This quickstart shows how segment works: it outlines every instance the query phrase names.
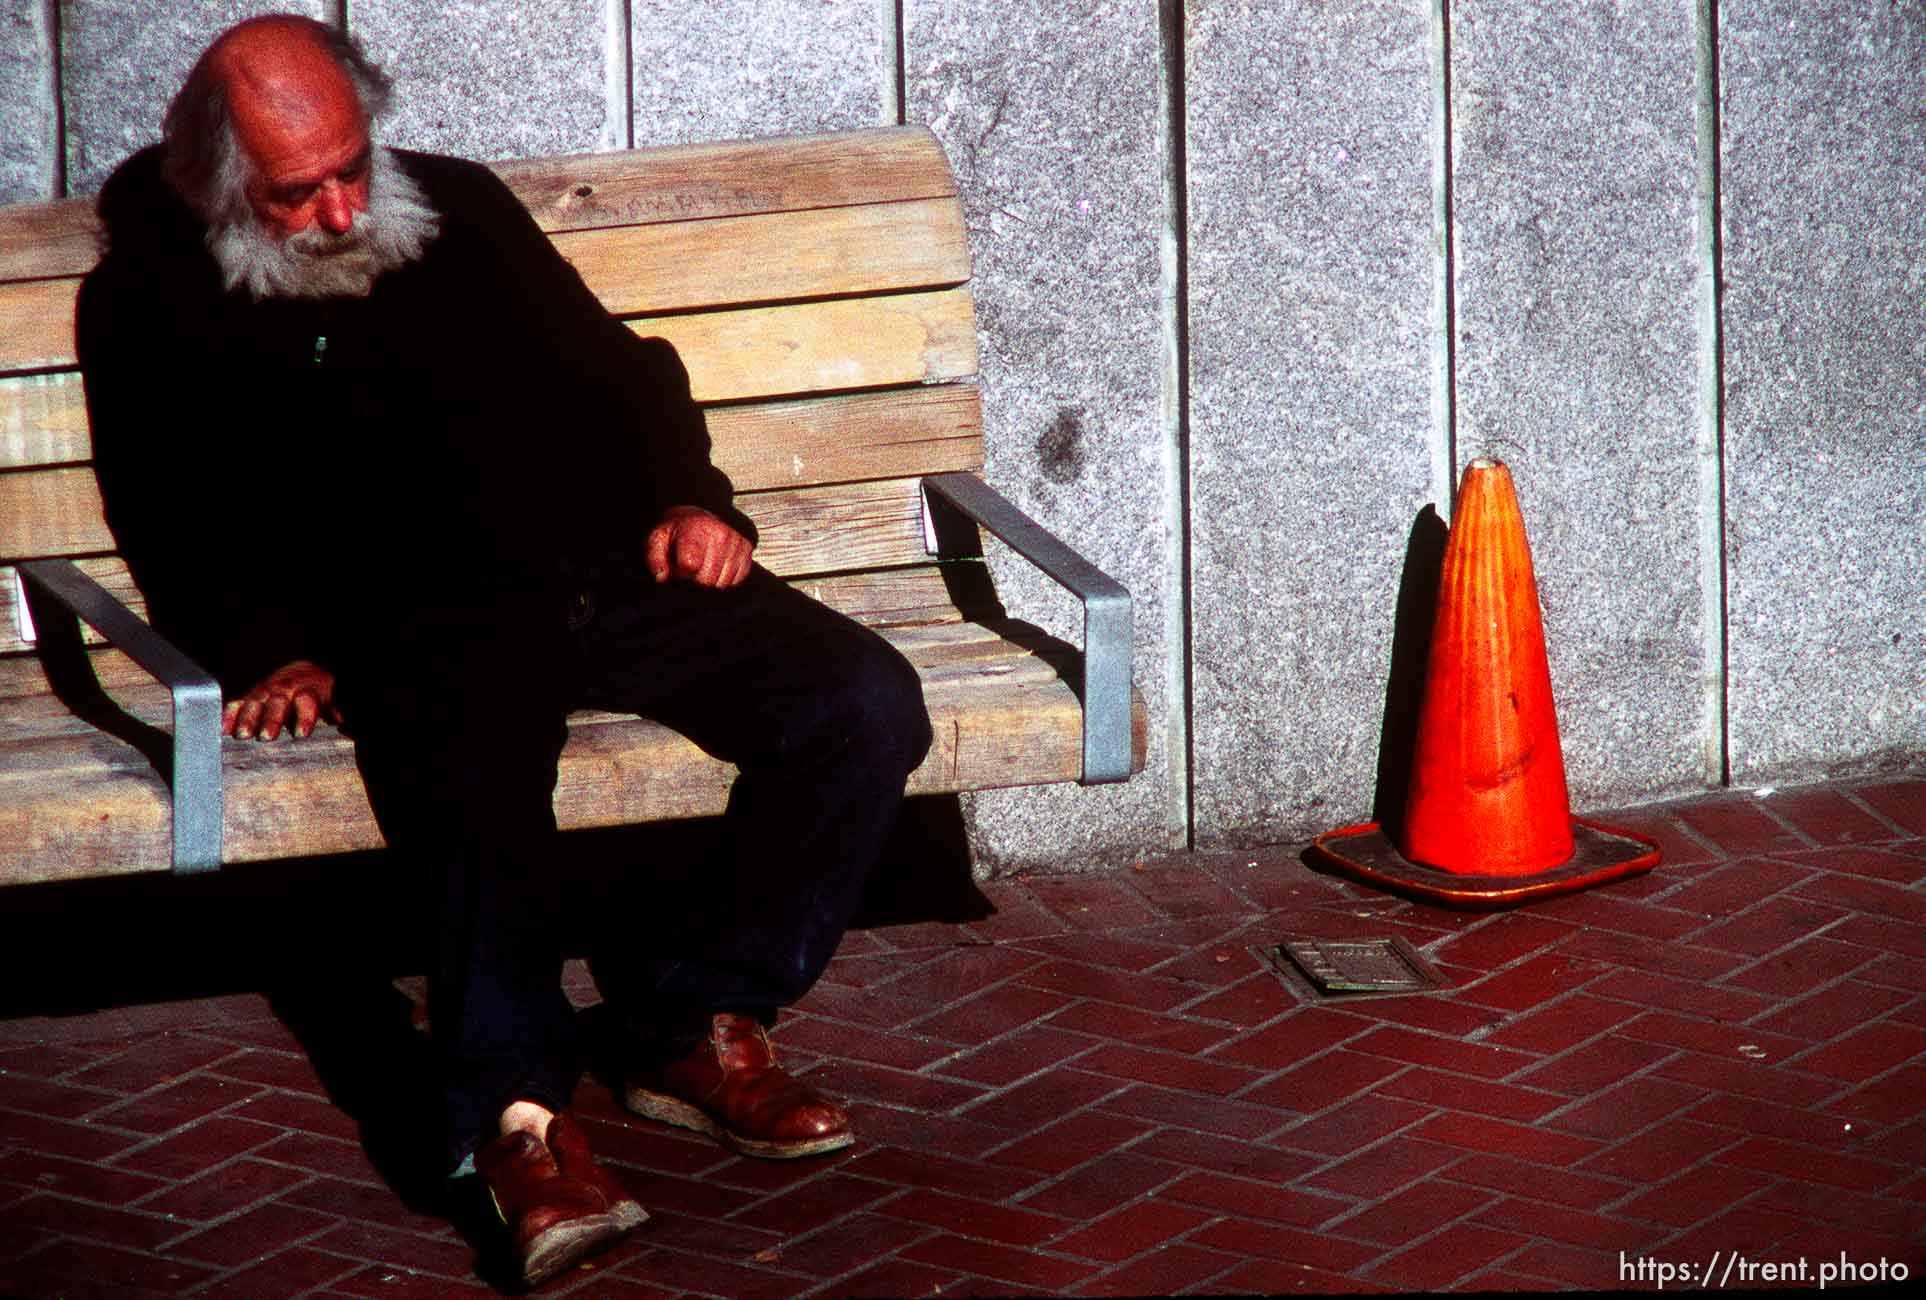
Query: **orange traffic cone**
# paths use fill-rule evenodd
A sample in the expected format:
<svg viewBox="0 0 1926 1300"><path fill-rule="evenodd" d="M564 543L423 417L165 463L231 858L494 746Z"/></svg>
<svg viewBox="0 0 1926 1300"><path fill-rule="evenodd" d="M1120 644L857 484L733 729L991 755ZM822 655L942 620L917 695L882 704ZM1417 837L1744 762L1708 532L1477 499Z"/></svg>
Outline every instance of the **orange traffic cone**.
<svg viewBox="0 0 1926 1300"><path fill-rule="evenodd" d="M1466 468L1443 559L1441 584L1419 715L1411 777L1400 824L1389 834L1376 822L1328 832L1313 845L1320 858L1349 875L1436 902L1459 906L1506 906L1649 870L1659 859L1657 842L1571 816L1536 588L1523 524L1509 472L1501 462L1480 458Z"/></svg>

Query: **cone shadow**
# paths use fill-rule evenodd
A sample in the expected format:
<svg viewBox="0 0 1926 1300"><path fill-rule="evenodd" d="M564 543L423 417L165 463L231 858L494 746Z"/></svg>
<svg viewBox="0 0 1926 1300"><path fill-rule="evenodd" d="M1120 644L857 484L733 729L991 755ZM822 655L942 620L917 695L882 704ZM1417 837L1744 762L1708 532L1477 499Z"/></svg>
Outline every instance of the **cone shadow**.
<svg viewBox="0 0 1926 1300"><path fill-rule="evenodd" d="M1401 828L1404 800L1410 785L1425 676L1442 578L1443 557L1449 529L1429 503L1416 516L1409 532L1393 624L1390 664L1387 678L1372 815L1394 837Z"/></svg>

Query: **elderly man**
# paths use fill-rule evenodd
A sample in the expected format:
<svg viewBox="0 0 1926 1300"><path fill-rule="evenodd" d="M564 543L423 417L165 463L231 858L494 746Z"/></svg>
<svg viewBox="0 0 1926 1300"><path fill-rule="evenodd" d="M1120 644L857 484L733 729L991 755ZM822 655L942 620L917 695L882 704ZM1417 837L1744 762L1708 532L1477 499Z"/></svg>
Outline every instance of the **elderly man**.
<svg viewBox="0 0 1926 1300"><path fill-rule="evenodd" d="M208 48L167 112L162 143L123 164L100 196L109 246L81 293L79 340L107 514L160 629L218 675L229 697L223 725L238 740L307 736L320 719L345 727L388 842L433 899L430 1024L441 1074L450 1169L479 1171L502 1214L527 1281L541 1280L644 1220L635 1196L597 1165L566 1109L583 1065L559 967L581 928L553 893L553 790L571 708L621 709L663 721L741 769L725 820L727 857L706 867L707 905L678 919L675 946L614 953L630 1057L625 1100L640 1115L701 1130L743 1154L783 1158L831 1151L852 1141L845 1114L776 1065L764 1029L817 978L838 943L930 732L916 675L884 641L790 589L751 562L754 528L733 506L674 350L613 322L500 181L475 163L382 148L370 137L389 85L350 41L309 19L270 15L230 28Z"/></svg>

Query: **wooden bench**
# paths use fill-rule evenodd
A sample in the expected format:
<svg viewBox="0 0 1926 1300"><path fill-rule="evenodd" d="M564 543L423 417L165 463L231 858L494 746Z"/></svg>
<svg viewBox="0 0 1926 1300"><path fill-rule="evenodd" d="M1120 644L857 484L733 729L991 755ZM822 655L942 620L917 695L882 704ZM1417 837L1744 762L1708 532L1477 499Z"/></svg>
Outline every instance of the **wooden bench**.
<svg viewBox="0 0 1926 1300"><path fill-rule="evenodd" d="M816 596L879 629L918 666L935 727L934 750L909 783L912 794L1128 776L1144 763L1143 703L1130 683L1128 594L1018 513L974 476L984 457L966 230L953 178L935 138L918 127L841 134L512 162L497 169L613 313L677 346L706 410L716 455L762 533L759 561ZM138 615L144 607L102 518L71 334L77 284L96 259L96 219L87 199L0 209L0 882L50 881L369 849L381 843L345 738L326 726L305 742L221 742L208 682L140 641L153 633L113 608L86 611L118 644L74 622L61 599L85 605L93 583ZM708 815L721 811L734 772L662 727L618 715L582 712L573 719L554 806L565 829ZM1087 655L1006 616L992 592L975 525L983 524L1084 599ZM172 694L149 670L188 681Z"/></svg>

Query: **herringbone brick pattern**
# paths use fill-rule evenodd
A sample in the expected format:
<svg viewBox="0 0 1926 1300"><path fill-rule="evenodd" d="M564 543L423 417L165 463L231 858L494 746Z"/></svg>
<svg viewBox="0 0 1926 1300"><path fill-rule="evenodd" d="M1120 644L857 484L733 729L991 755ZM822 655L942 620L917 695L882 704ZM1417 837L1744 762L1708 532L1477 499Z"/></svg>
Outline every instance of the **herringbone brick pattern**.
<svg viewBox="0 0 1926 1300"><path fill-rule="evenodd" d="M1901 779L1641 808L1613 819L1661 838L1665 864L1650 876L1506 914L1464 914L1403 902L1312 873L1289 851L1196 855L1107 876L1040 876L985 886L996 913L980 921L889 926L853 932L825 981L778 1033L789 1062L852 1104L865 1140L824 1161L757 1163L626 1117L595 1082L579 1098L592 1138L654 1213L636 1240L544 1289L548 1294L603 1297L996 1294L1085 1295L1471 1289L1653 1289L1636 1260L1741 1269L1715 1280L1759 1286L1758 1264L1829 1264L1926 1267L1926 779ZM471 1243L380 1162L379 1124L356 1085L258 995L217 988L214 995L0 1023L0 1291L33 1297L488 1295ZM1333 1004L1281 979L1259 954L1285 937L1406 937L1452 981L1449 991ZM347 1056L405 1052L408 1044L349 1033Z"/></svg>

